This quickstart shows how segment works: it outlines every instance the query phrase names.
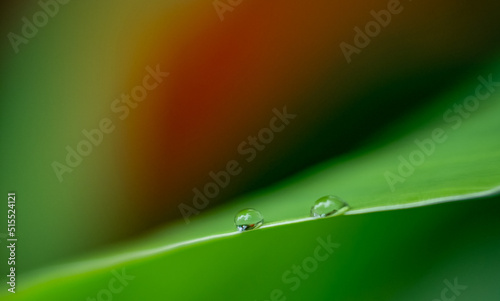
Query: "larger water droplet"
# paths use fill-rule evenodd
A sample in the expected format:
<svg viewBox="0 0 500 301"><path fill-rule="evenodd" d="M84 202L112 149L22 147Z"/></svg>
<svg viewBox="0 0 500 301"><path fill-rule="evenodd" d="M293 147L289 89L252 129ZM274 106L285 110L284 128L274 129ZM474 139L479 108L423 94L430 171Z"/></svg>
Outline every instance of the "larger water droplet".
<svg viewBox="0 0 500 301"><path fill-rule="evenodd" d="M338 197L333 195L329 195L321 198L317 200L314 204L311 209L311 216L316 217L323 217L335 215L339 215L343 213L349 209L349 207L345 201Z"/></svg>
<svg viewBox="0 0 500 301"><path fill-rule="evenodd" d="M245 231L254 229L260 227L263 223L263 219L264 221L263 215L258 211L254 209L248 208L250 209L245 209L238 212L235 217L234 222L236 226L239 231Z"/></svg>

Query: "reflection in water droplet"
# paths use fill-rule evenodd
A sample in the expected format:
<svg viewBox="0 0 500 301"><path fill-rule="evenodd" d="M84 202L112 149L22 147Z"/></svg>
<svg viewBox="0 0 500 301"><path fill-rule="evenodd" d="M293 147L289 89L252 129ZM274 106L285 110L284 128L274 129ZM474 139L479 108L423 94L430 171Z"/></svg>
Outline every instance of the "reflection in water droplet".
<svg viewBox="0 0 500 301"><path fill-rule="evenodd" d="M321 198L317 200L314 204L311 209L311 216L316 217L324 217L334 215L338 215L342 214L348 210L349 208L348 204L340 198L332 195L328 195Z"/></svg>
<svg viewBox="0 0 500 301"><path fill-rule="evenodd" d="M245 231L254 229L260 227L263 223L263 219L264 221L263 215L258 211L254 209L245 209L238 212L235 217L234 222L236 226L239 231Z"/></svg>

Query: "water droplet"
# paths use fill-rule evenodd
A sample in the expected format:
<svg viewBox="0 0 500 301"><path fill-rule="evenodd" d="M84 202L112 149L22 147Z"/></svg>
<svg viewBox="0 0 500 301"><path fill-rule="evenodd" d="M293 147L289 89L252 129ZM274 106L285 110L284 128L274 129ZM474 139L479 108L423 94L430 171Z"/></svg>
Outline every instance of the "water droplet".
<svg viewBox="0 0 500 301"><path fill-rule="evenodd" d="M332 195L328 195L321 198L317 200L314 204L311 209L311 216L316 217L323 217L342 214L348 210L349 208L348 204L340 198Z"/></svg>
<svg viewBox="0 0 500 301"><path fill-rule="evenodd" d="M248 208L249 209L245 209L238 212L235 217L234 222L236 226L239 231L245 231L254 229L260 227L263 223L264 219L262 214L258 211L254 209Z"/></svg>

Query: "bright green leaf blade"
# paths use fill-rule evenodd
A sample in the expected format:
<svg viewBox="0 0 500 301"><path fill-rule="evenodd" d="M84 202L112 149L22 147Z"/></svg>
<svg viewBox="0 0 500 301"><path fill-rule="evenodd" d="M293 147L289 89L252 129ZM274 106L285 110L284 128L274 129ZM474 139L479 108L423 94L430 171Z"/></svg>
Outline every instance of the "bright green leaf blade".
<svg viewBox="0 0 500 301"><path fill-rule="evenodd" d="M110 282L116 278L116 273L130 275L123 286L113 283L124 291L113 295L113 300L268 300L273 290L281 290L288 300L389 300L396 296L404 295L405 291L421 281L433 287L426 288L429 293L434 287L439 294L444 279L458 277L468 284L482 279L481 287L469 291L469 297L463 300L495 300L491 299L474 299L473 297L498 295L496 283L483 279L483 274L498 280L500 268L498 257L481 257L481 254L491 254L500 252L497 212L500 208L499 198L481 201L481 207L475 202L457 202L452 204L426 207L408 210L329 218L248 232L229 237L215 239L181 248L174 251L167 251L80 274L76 274L47 281L16 294L17 300L85 300L89 297L94 298L109 289ZM474 251L469 263L439 270L442 261L461 249ZM302 270L308 279L300 279L293 272L294 265L307 266L309 270ZM470 262L480 263L474 269L481 274L470 274ZM329 253L327 246L329 241L335 244ZM307 258L321 258L316 261Z"/></svg>

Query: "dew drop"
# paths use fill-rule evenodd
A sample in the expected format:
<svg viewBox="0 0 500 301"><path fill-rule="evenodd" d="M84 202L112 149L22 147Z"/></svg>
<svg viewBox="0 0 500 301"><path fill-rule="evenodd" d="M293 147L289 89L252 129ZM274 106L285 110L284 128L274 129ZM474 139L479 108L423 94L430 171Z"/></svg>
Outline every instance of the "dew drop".
<svg viewBox="0 0 500 301"><path fill-rule="evenodd" d="M311 216L316 217L325 217L334 215L338 215L342 214L347 211L349 207L347 203L339 197L331 195L329 195L320 198L315 202L311 209Z"/></svg>
<svg viewBox="0 0 500 301"><path fill-rule="evenodd" d="M239 231L245 231L254 229L260 227L263 223L264 219L262 214L258 211L254 209L248 208L249 209L244 209L238 212L235 217L234 222L236 226Z"/></svg>

